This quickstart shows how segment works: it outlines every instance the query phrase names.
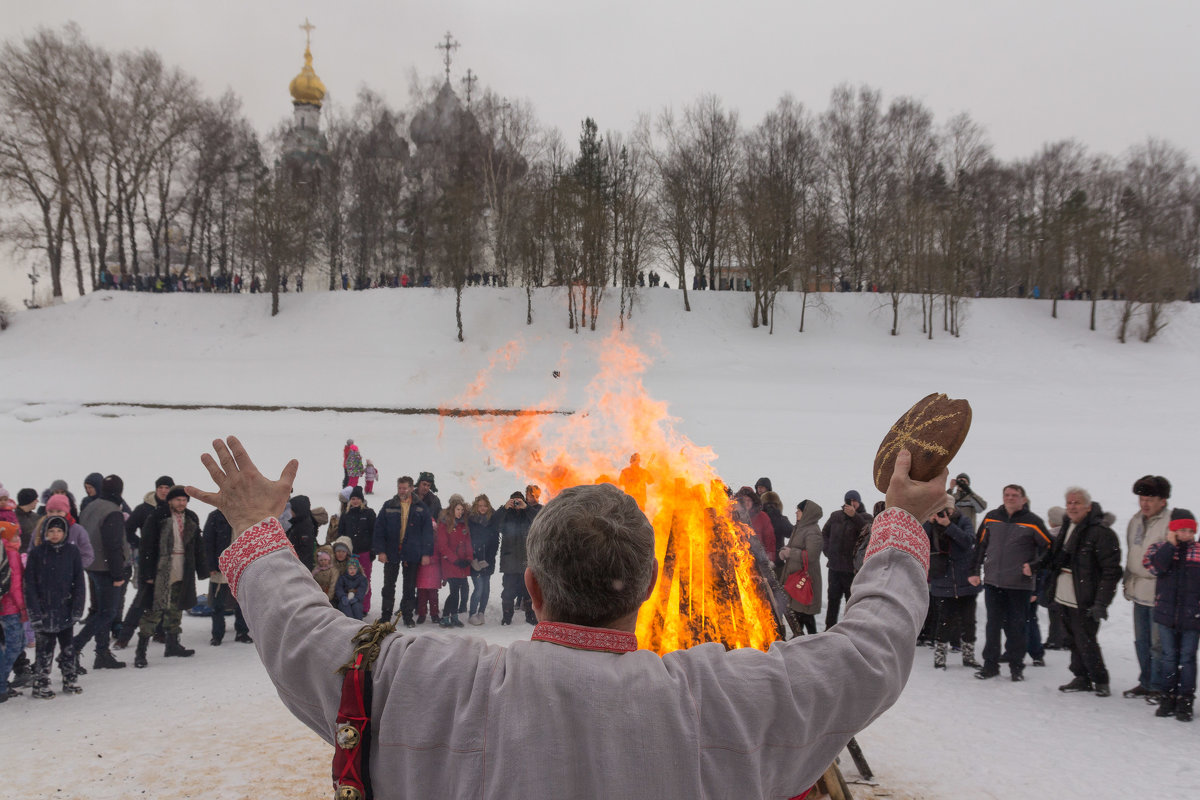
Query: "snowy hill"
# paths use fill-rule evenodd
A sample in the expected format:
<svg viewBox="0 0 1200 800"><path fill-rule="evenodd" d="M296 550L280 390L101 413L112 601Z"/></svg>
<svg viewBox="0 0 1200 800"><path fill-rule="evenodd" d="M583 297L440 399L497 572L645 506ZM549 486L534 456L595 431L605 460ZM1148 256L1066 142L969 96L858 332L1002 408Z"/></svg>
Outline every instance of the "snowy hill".
<svg viewBox="0 0 1200 800"><path fill-rule="evenodd" d="M493 419L389 413L398 409L477 408L575 411L595 404L597 375L616 316L615 296L605 300L598 331L568 332L565 294L541 289L534 297L534 324L526 327L524 291L474 288L463 296L465 343L455 341L453 292L414 289L284 295L280 316L270 318L267 296L93 294L57 307L19 312L0 338L0 481L12 491L64 477L78 495L83 476L95 470L123 475L132 502L164 471L181 482L208 483L197 460L213 437L236 432L265 467L277 469L291 456L302 461L296 489L333 508L343 440L352 436L380 468L385 488L400 474L435 471L441 494L486 492L499 498L536 476L529 470L507 469L480 442ZM769 475L788 509L807 496L832 509L847 488L858 488L869 506L877 497L868 474L877 444L892 421L915 400L934 390L972 401L974 427L955 464L994 505L1005 482L1024 484L1037 514L1062 503L1063 488L1080 483L1118 517L1118 533L1137 506L1129 486L1145 473L1166 474L1175 486L1172 504L1200 507L1195 418L1200 307L1178 304L1166 330L1151 344L1115 342L1110 306L1102 306L1100 331L1087 331L1087 303L1061 303L1056 321L1046 301L976 300L968 304L961 338L923 338L918 310L907 307L900 336L887 336L892 315L882 295L832 295L807 312L805 334L798 333L800 297L781 295L773 335L749 327L749 294L693 293L693 312L684 312L678 290L644 289L621 341L636 343L650 360L642 379L649 396L666 404L675 432L714 452L716 470L735 488ZM1150 707L1118 696L1136 681L1128 603L1118 598L1100 635L1118 697L1063 696L1054 688L1069 679L1066 653L1050 653L1044 670L1028 670L1025 684L976 681L961 667L934 675L930 650L920 651L912 681L898 705L858 739L892 797L1002 797L1052 789L1062 797L1112 797L1134 781L1162 797L1182 797L1200 778L1179 744L1198 742L1197 728L1154 718ZM282 711L249 647L208 648L203 619L185 619L185 640L204 647L188 661L152 656L151 669L87 675L82 696L37 704L25 698L0 706L0 743L9 753L56 748L64 754L54 775L19 775L14 796L123 797L167 768L173 775L153 796L250 796L262 764L279 764L269 796L326 796L326 749ZM267 756L254 766L220 729L260 736ZM529 633L493 623L464 633L502 643ZM163 754L154 740L165 729L187 746Z"/></svg>

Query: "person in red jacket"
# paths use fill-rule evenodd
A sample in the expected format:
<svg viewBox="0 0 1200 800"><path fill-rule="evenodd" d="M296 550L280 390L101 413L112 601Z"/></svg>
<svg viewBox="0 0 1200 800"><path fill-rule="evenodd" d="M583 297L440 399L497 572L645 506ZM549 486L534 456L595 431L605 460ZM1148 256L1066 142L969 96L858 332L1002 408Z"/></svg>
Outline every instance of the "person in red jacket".
<svg viewBox="0 0 1200 800"><path fill-rule="evenodd" d="M16 522L1 521L0 526L0 589L4 588L4 576L7 571L7 591L0 600L0 627L5 635L0 647L0 704L21 693L10 687L8 683L9 672L23 648L24 640L23 623L27 620L23 584L23 567L20 551L20 527Z"/></svg>
<svg viewBox="0 0 1200 800"><path fill-rule="evenodd" d="M449 500L436 526L435 541L435 556L440 562L442 578L449 584L449 595L445 603L440 623L442 627L464 627L458 616L467 612L468 590L471 562L474 556L468 524L466 503L462 496L454 493Z"/></svg>
<svg viewBox="0 0 1200 800"><path fill-rule="evenodd" d="M744 485L735 495L739 513L735 514L735 518L751 527L760 540L770 562L774 563L777 553L776 539L774 527L768 515L763 511L759 496L753 489Z"/></svg>

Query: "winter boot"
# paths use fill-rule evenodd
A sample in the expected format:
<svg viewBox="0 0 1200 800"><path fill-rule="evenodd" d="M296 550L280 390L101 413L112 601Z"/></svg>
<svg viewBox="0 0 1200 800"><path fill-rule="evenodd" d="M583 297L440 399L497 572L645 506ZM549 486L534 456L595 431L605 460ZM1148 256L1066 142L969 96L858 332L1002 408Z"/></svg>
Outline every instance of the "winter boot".
<svg viewBox="0 0 1200 800"><path fill-rule="evenodd" d="M934 669L947 669L946 661L947 659L948 646L946 642L937 642L934 646Z"/></svg>
<svg viewBox="0 0 1200 800"><path fill-rule="evenodd" d="M975 647L974 643L963 642L961 651L962 655L962 663L964 667L980 668L982 665L975 660Z"/></svg>
<svg viewBox="0 0 1200 800"><path fill-rule="evenodd" d="M1099 697L1109 697L1111 694L1110 686L1106 683L1097 683L1094 685L1095 695Z"/></svg>
<svg viewBox="0 0 1200 800"><path fill-rule="evenodd" d="M51 699L56 697L56 693L49 687L49 682L48 678L44 678L39 677L35 681L33 688L31 692L31 697L37 699Z"/></svg>
<svg viewBox="0 0 1200 800"><path fill-rule="evenodd" d="M168 634L166 638L166 646L164 652L164 657L189 657L193 655L195 651L184 647L180 644L178 634Z"/></svg>
<svg viewBox="0 0 1200 800"><path fill-rule="evenodd" d="M452 627L459 628L464 627L464 623L461 622L457 614L453 614L451 617L451 623Z"/></svg>
<svg viewBox="0 0 1200 800"><path fill-rule="evenodd" d="M537 620L536 616L531 608L530 609L526 609L525 614L526 622L531 625L537 625Z"/></svg>
<svg viewBox="0 0 1200 800"><path fill-rule="evenodd" d="M246 633L237 633L235 636L235 642L252 644L254 640L250 636L248 632Z"/></svg>
<svg viewBox="0 0 1200 800"><path fill-rule="evenodd" d="M1193 696L1183 696L1178 699L1175 711L1175 716L1178 721L1185 722L1189 722L1193 721Z"/></svg>
<svg viewBox="0 0 1200 800"><path fill-rule="evenodd" d="M70 678L64 675L62 685L62 690L64 694L81 694L83 690L76 682L74 678Z"/></svg>
<svg viewBox="0 0 1200 800"><path fill-rule="evenodd" d="M79 653L77 649L75 649L72 654L73 666L73 671L76 676L88 674L88 670L81 665Z"/></svg>
<svg viewBox="0 0 1200 800"><path fill-rule="evenodd" d="M93 669L120 669L125 667L126 663L116 659L109 650L101 650L96 653L93 665Z"/></svg>
<svg viewBox="0 0 1200 800"><path fill-rule="evenodd" d="M452 622L450 616L442 616L438 621L438 625L443 628L448 628L452 627Z"/></svg>
<svg viewBox="0 0 1200 800"><path fill-rule="evenodd" d="M144 668L148 666L147 655L147 650L151 637L146 635L139 634L134 663L135 668Z"/></svg>
<svg viewBox="0 0 1200 800"><path fill-rule="evenodd" d="M1174 716L1177 708L1177 700L1174 695L1163 693L1160 698L1157 710L1154 716L1164 718Z"/></svg>
<svg viewBox="0 0 1200 800"><path fill-rule="evenodd" d="M1092 691L1094 687L1088 678L1081 676L1076 676L1068 683L1058 687L1059 691L1067 693L1074 692L1081 692Z"/></svg>
<svg viewBox="0 0 1200 800"><path fill-rule="evenodd" d="M983 667L974 673L975 677L982 680L993 678L999 675L1000 671L998 665L985 663Z"/></svg>
<svg viewBox="0 0 1200 800"><path fill-rule="evenodd" d="M13 688L24 688L32 685L34 681L35 675L28 657L22 652L17 662L14 666L9 681L9 686Z"/></svg>

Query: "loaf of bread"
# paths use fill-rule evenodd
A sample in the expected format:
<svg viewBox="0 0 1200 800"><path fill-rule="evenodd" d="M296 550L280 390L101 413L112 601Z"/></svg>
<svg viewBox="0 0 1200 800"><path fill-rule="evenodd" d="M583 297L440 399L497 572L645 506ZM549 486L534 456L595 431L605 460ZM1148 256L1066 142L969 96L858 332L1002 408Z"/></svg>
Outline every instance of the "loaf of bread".
<svg viewBox="0 0 1200 800"><path fill-rule="evenodd" d="M966 400L948 398L946 394L934 393L925 397L912 406L891 428L880 445L874 463L874 484L879 491L885 493L892 476L897 455L903 449L909 450L912 455L910 475L916 481L927 481L936 477L947 467L962 445L970 428L972 413L970 405Z"/></svg>

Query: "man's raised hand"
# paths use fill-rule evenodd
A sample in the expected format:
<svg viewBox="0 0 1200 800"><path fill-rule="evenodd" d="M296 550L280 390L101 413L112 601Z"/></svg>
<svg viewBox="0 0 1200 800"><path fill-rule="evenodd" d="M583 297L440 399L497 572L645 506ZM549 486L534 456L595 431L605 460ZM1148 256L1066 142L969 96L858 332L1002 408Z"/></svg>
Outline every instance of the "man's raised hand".
<svg viewBox="0 0 1200 800"><path fill-rule="evenodd" d="M230 435L225 441L218 439L212 442L217 458L205 452L200 459L218 488L217 492L209 492L190 485L185 487L189 496L214 506L221 510L237 536L263 519L280 515L290 497L298 468L298 461L293 459L285 466L278 480L272 480L261 474L238 439Z"/></svg>
<svg viewBox="0 0 1200 800"><path fill-rule="evenodd" d="M939 475L928 481L920 482L912 480L909 474L912 460L911 454L906 448L897 453L894 472L888 485L885 502L887 507L899 507L923 522L937 511L952 503L944 489L948 476L948 469L943 469Z"/></svg>

